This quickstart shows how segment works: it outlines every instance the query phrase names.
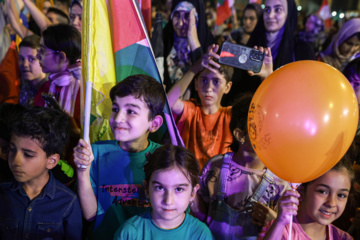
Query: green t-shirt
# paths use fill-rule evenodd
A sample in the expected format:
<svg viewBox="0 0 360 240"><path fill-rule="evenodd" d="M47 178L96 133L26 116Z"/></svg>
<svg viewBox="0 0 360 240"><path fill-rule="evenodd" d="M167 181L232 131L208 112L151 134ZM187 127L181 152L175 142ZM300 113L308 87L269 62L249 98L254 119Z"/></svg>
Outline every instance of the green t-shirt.
<svg viewBox="0 0 360 240"><path fill-rule="evenodd" d="M94 193L97 199L98 206L93 231L90 230L89 239L112 239L116 231L125 221L133 216L143 213L145 208L151 206L145 202L145 196L142 187L142 183L145 178L145 174L143 169L146 159L145 154L154 152L160 145L149 140L149 146L142 152L129 153L121 149L116 140L110 141L100 141L92 144L92 148L94 156L94 160L91 165L90 174L91 182Z"/></svg>
<svg viewBox="0 0 360 240"><path fill-rule="evenodd" d="M212 240L213 237L208 227L204 223L197 219L187 213L186 214L184 221L180 226L174 229L169 230L161 229L155 225L151 218L150 209L147 209L143 215L139 216L135 216L126 221L118 230L115 234L114 240L149 240L153 239L160 240L164 239L165 240L173 239Z"/></svg>

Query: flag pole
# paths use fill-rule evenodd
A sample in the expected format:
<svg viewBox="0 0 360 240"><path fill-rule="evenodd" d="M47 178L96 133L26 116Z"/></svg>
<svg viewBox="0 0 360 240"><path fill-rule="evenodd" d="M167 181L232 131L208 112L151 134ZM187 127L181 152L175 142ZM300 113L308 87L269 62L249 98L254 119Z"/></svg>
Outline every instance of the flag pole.
<svg viewBox="0 0 360 240"><path fill-rule="evenodd" d="M83 26L88 28L88 50L87 59L84 61L87 61L87 67L86 72L87 72L85 80L86 80L85 102L84 111L84 117L83 134L83 138L89 145L90 143L89 133L90 131L90 122L91 106L91 102L92 88L93 84L90 80L90 61L91 57L88 55L92 55L90 50L91 46L91 41L89 41L92 32L91 29L91 21L90 23L91 17L91 0L87 0L88 8L88 26ZM86 166L84 165L80 165L80 168L86 168Z"/></svg>

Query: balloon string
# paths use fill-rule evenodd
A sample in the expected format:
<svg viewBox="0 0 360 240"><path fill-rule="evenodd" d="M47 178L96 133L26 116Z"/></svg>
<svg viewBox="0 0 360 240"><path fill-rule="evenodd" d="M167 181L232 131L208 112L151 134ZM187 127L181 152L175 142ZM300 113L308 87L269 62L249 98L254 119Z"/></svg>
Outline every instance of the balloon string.
<svg viewBox="0 0 360 240"><path fill-rule="evenodd" d="M292 234L292 229L293 217L291 217L289 224L289 229L288 240L291 240ZM298 187L300 184L301 183L291 183L289 182L290 185L293 191L295 191Z"/></svg>

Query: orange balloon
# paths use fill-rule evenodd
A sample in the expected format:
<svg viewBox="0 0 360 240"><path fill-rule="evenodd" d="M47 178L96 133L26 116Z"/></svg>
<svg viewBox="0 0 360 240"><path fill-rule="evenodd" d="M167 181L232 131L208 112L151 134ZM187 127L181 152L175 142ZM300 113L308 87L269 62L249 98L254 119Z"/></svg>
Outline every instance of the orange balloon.
<svg viewBox="0 0 360 240"><path fill-rule="evenodd" d="M315 61L298 61L286 65L273 72L258 88L251 102L248 118L248 132L254 150L264 164L275 174L279 177L290 182L299 183L310 181L320 176L333 167L344 155L353 141L358 124L359 112L357 99L353 90L347 79L336 69L324 63Z"/></svg>

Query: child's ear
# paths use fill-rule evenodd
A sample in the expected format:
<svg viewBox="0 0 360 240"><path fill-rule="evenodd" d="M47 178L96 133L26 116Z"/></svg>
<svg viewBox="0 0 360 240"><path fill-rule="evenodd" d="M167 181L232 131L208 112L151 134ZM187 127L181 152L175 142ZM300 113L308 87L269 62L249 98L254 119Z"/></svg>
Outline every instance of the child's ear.
<svg viewBox="0 0 360 240"><path fill-rule="evenodd" d="M245 142L245 135L243 131L238 128L235 128L233 131L233 135L238 142L243 143Z"/></svg>
<svg viewBox="0 0 360 240"><path fill-rule="evenodd" d="M156 132L161 126L163 122L163 120L162 116L158 115L152 120L151 119L151 124L149 128L149 131L152 132Z"/></svg>
<svg viewBox="0 0 360 240"><path fill-rule="evenodd" d="M224 92L225 94L229 93L230 90L232 85L232 81L229 81L226 85L225 91Z"/></svg>
<svg viewBox="0 0 360 240"><path fill-rule="evenodd" d="M51 155L51 156L47 158L47 169L50 170L54 168L58 163L60 159L60 155L58 154L55 154Z"/></svg>
<svg viewBox="0 0 360 240"><path fill-rule="evenodd" d="M61 51L57 54L57 56L58 62L61 63L65 63L67 60L66 55L67 54Z"/></svg>
<svg viewBox="0 0 360 240"><path fill-rule="evenodd" d="M195 184L197 185L193 188L193 190L191 194L190 202L194 201L196 196L196 194L199 189L200 185L199 184Z"/></svg>

